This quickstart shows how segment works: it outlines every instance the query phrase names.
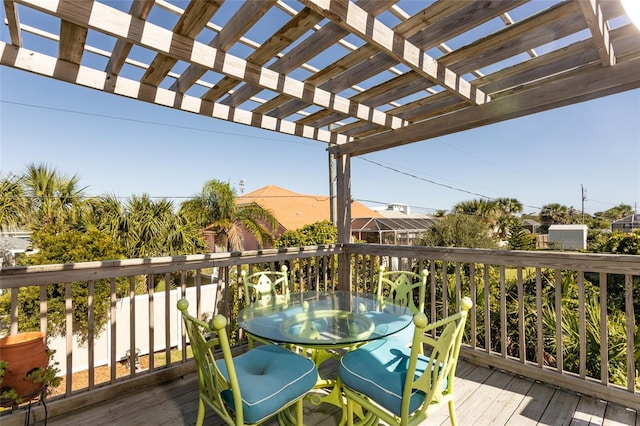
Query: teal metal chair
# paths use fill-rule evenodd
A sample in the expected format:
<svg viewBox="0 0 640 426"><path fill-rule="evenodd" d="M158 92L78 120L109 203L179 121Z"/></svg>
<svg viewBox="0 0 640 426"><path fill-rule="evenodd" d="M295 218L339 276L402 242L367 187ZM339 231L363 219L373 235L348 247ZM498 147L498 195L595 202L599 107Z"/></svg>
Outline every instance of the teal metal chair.
<svg viewBox="0 0 640 426"><path fill-rule="evenodd" d="M424 312L427 282L429 271L424 268L419 274L411 271L387 271L383 264L379 269L376 290L377 297L382 300L401 306L407 307L415 314ZM399 332L387 337L386 340L392 340L408 346L412 343L414 327L412 323L410 326Z"/></svg>
<svg viewBox="0 0 640 426"><path fill-rule="evenodd" d="M286 265L282 265L280 271L274 271L268 270L256 272L249 274L246 270L242 270L241 274L243 289L243 298L246 305L253 303L258 307L276 303L285 304L289 302L290 294L288 279L288 269ZM247 333L248 343L249 349L253 349L254 340L265 344L273 343Z"/></svg>
<svg viewBox="0 0 640 426"><path fill-rule="evenodd" d="M213 318L212 326L188 314L189 301L182 299L176 304L181 313L197 367L199 382L199 406L196 424L202 425L207 405L212 408L228 425L257 425L274 415L286 413L292 421L299 425L303 425L303 397L315 386L318 376L317 368L314 363L308 359L276 345L263 345L235 357L232 356L226 331L227 319L220 315ZM295 418L287 411L290 407L295 408ZM218 359L213 355L217 352L221 352L222 357Z"/></svg>
<svg viewBox="0 0 640 426"><path fill-rule="evenodd" d="M388 340L374 341L344 355L339 364L339 376L346 399L346 415L348 425L353 425L354 413L364 419L363 412L374 416L391 425L417 425L424 421L443 405L448 404L451 425L457 425L454 404L454 376L468 311L472 305L471 299L466 297L461 300L461 311L446 318L429 324L425 315L421 313L414 315L415 330L411 349ZM422 345L432 348L429 356L420 355ZM436 331L437 338L430 337L432 330Z"/></svg>

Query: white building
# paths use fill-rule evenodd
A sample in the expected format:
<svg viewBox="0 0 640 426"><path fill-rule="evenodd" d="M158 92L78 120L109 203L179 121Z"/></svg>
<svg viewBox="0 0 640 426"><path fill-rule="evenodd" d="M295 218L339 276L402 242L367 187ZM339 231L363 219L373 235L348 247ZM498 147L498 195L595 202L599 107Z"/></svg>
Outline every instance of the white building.
<svg viewBox="0 0 640 426"><path fill-rule="evenodd" d="M549 242L552 247L564 250L584 250L587 246L587 226L583 224L574 224L570 225L564 224L554 224L549 227Z"/></svg>

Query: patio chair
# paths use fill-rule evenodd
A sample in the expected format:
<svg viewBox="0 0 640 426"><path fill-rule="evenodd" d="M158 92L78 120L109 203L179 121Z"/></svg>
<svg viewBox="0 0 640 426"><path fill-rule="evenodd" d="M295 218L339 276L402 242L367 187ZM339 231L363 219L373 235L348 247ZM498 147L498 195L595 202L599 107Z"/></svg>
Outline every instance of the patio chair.
<svg viewBox="0 0 640 426"><path fill-rule="evenodd" d="M241 271L242 282L243 286L243 296L246 306L253 302L258 306L266 306L272 303L288 303L290 296L290 291L288 281L288 269L286 265L282 265L280 271L265 270L249 274L246 270ZM249 350L253 348L253 342L258 341L262 343L272 343L247 333Z"/></svg>
<svg viewBox="0 0 640 426"><path fill-rule="evenodd" d="M391 341L374 341L344 355L339 364L339 377L342 383L342 388L347 400L347 420L349 425L353 424L354 413L363 418L363 409L390 425L417 425L429 417L444 404L448 404L451 425L456 425L454 402L454 376L467 314L472 305L471 299L466 297L461 300L461 311L429 325L426 317L422 312L414 315L415 330L411 348L395 344ZM432 348L429 357L420 354L420 349L424 344ZM438 337L433 338L429 332L435 330Z"/></svg>
<svg viewBox="0 0 640 426"><path fill-rule="evenodd" d="M378 298L399 305L410 308L413 314L424 312L427 281L429 270L423 269L420 274L410 271L387 271L384 265L379 268L376 292ZM405 329L386 338L408 346L412 343L414 327L412 324Z"/></svg>
<svg viewBox="0 0 640 426"><path fill-rule="evenodd" d="M222 314L215 317L211 325L199 320L188 313L189 301L182 299L176 304L181 313L196 363L199 381L199 406L196 424L202 426L207 404L229 425L258 424L292 406L295 408L295 424L303 425L303 398L315 385L318 377L317 368L312 361L276 345L263 345L233 358L226 331L227 320ZM219 359L214 356L214 349L221 349L222 359L217 351Z"/></svg>
<svg viewBox="0 0 640 426"><path fill-rule="evenodd" d="M279 271L266 270L249 274L247 271L243 270L241 274L245 300L247 304L251 302L255 302L261 305L266 305L273 302L280 303L288 302L290 295L288 280L287 266L283 265Z"/></svg>

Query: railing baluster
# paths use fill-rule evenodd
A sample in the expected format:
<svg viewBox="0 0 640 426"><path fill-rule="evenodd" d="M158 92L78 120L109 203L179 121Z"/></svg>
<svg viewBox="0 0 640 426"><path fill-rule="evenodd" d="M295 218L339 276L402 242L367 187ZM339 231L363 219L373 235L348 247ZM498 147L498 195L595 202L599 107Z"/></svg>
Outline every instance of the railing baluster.
<svg viewBox="0 0 640 426"><path fill-rule="evenodd" d="M634 318L633 293L633 287L632 276L626 273L625 278L625 308L626 342L626 354L627 376L627 390L633 393L635 386L636 373L635 358L635 346L634 344L635 340L634 329L635 331Z"/></svg>
<svg viewBox="0 0 640 426"><path fill-rule="evenodd" d="M563 319L562 310L562 271L559 269L555 269L555 304L556 326L556 364L558 373L562 373L564 368L563 365L563 342L562 323Z"/></svg>
<svg viewBox="0 0 640 426"><path fill-rule="evenodd" d="M586 305L585 296L584 271L578 271L577 279L578 283L578 303L579 325L579 376L584 379L586 376Z"/></svg>
<svg viewBox="0 0 640 426"><path fill-rule="evenodd" d="M66 281L65 286L65 305L66 347L66 369L67 373L66 388L66 394L67 396L71 395L73 388L73 375L68 373L73 372L73 313L72 290L72 283Z"/></svg>
<svg viewBox="0 0 640 426"><path fill-rule="evenodd" d="M524 364L527 361L526 356L526 346L525 323L524 297L523 282L523 271L522 267L517 267L517 290L518 312L518 324L519 346L519 354L520 362Z"/></svg>
<svg viewBox="0 0 640 426"><path fill-rule="evenodd" d="M542 271L540 267L537 267L535 272L536 276L535 280L536 282L536 314L537 336L537 342L536 346L537 354L538 367L542 368L544 367L545 359L543 322L542 305Z"/></svg>
<svg viewBox="0 0 640 426"><path fill-rule="evenodd" d="M607 274L603 272L599 273L600 283L600 339L601 345L600 349L601 367L601 383L606 386L609 382L608 363L608 322L607 303L608 283Z"/></svg>
<svg viewBox="0 0 640 426"><path fill-rule="evenodd" d="M485 321L484 325L485 329L485 349L488 354L492 354L491 339L491 330L490 323L491 325L490 304L490 280L489 271L490 265L484 263L484 309Z"/></svg>
<svg viewBox="0 0 640 426"><path fill-rule="evenodd" d="M506 359L507 355L507 315L506 298L505 275L505 266L501 264L500 269L500 282L499 286L500 292L500 336L501 356Z"/></svg>
<svg viewBox="0 0 640 426"><path fill-rule="evenodd" d="M149 353L148 360L148 367L149 371L153 371L155 368L154 356L155 346L155 308L154 310L155 302L155 274L149 274L147 280L148 312L148 325L149 323L148 343L149 347L148 352Z"/></svg>
<svg viewBox="0 0 640 426"><path fill-rule="evenodd" d="M118 337L117 332L117 310L116 278L112 277L110 280L110 332L109 336L110 342L109 354L110 376L110 383L114 384L117 377L116 370L116 353Z"/></svg>
<svg viewBox="0 0 640 426"><path fill-rule="evenodd" d="M95 385L95 348L94 344L95 340L95 315L94 298L95 284L94 280L88 280L88 287L87 305L88 311L88 332L87 336L88 350L88 384L89 390L93 389Z"/></svg>

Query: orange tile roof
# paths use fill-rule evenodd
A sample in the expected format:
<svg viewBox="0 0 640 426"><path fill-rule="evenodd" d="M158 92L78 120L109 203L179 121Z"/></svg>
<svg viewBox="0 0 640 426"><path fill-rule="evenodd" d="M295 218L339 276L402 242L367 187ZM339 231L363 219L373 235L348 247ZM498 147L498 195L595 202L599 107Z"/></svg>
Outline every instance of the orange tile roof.
<svg viewBox="0 0 640 426"><path fill-rule="evenodd" d="M273 185L269 185L236 198L237 205L254 203L272 212L282 226L288 230L298 229L306 225L325 220L330 220L330 207L329 196L321 195L309 195L301 194ZM382 217L380 214L358 202L352 202L351 211L352 218L369 217Z"/></svg>

